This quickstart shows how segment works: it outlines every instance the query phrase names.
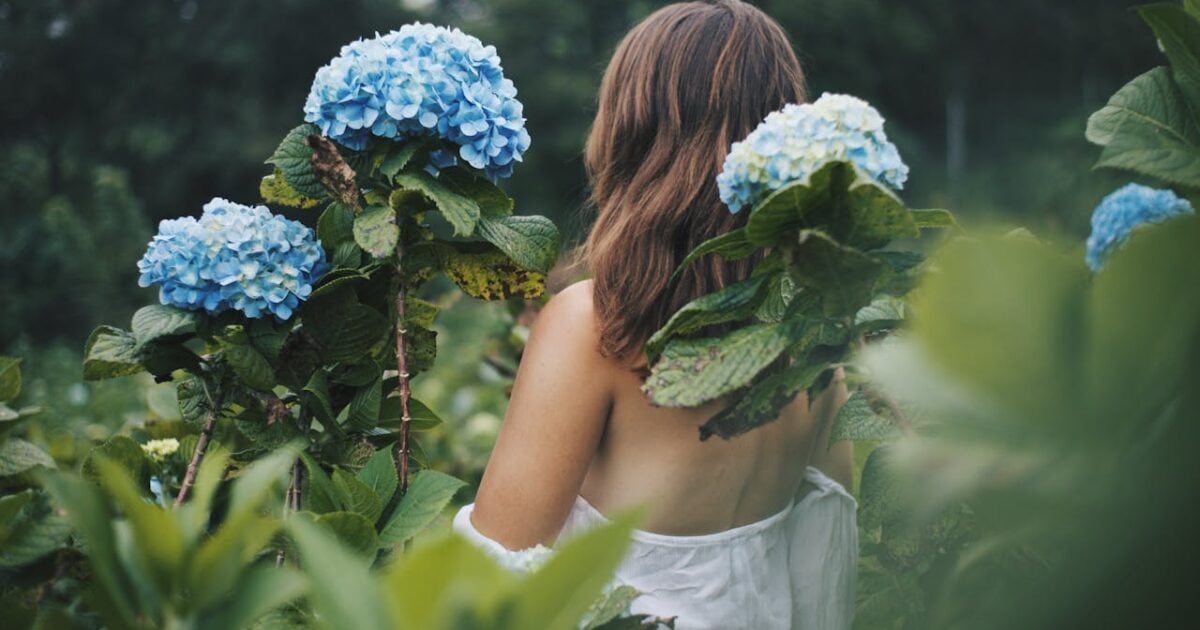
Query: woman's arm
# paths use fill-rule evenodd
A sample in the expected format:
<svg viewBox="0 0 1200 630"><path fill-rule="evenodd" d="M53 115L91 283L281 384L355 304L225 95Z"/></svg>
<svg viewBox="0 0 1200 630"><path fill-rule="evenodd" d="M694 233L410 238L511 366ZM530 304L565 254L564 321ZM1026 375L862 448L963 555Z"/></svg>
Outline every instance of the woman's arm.
<svg viewBox="0 0 1200 630"><path fill-rule="evenodd" d="M598 447L611 404L612 384L609 361L599 356L590 282L580 282L557 294L542 310L535 322L514 383L513 392L499 436L477 494L472 523L480 533L513 550L553 542L566 519Z"/></svg>
<svg viewBox="0 0 1200 630"><path fill-rule="evenodd" d="M811 409L814 418L820 423L809 464L814 466L839 483L849 492L853 490L854 463L853 458L853 441L841 441L829 446L830 433L836 416L848 398L848 391L843 370L838 368L832 381L827 389L813 401Z"/></svg>

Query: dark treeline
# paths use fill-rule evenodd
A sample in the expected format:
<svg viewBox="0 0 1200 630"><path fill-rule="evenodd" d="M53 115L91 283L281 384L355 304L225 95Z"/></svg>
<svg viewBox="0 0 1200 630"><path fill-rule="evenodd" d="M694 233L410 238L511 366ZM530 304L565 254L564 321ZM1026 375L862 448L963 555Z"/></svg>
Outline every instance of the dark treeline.
<svg viewBox="0 0 1200 630"><path fill-rule="evenodd" d="M628 0L278 0L267 2L170 0L0 0L0 260L0 350L16 342L79 341L87 329L102 321L123 321L144 297L136 287L135 263L159 219L197 212L213 195L254 203L264 160L287 130L298 123L312 74L347 41L417 19L462 27L499 48L507 72L521 92L534 142L525 164L507 185L522 209L559 219L569 238L581 228L585 185L580 155L599 78L615 40L635 21L665 2ZM1087 169L1097 154L1081 140L1084 119L1124 82L1158 62L1158 53L1125 0L763 0L758 4L779 19L792 36L807 68L812 95L831 90L861 96L879 106L914 173L905 196L916 206L949 206L968 218L1000 218L1080 236L1093 203L1120 181Z"/></svg>

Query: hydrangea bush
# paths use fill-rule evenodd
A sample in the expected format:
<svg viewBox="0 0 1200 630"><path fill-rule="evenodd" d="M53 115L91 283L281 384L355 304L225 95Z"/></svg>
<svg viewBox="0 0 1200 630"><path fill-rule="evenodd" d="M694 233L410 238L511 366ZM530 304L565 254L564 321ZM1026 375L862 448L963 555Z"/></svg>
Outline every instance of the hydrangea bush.
<svg viewBox="0 0 1200 630"><path fill-rule="evenodd" d="M743 141L733 144L717 180L722 201L735 213L744 207L756 205L772 192L810 176L830 161L850 161L879 182L896 190L902 189L909 172L895 145L889 141L883 128L884 119L871 104L852 96L835 94L825 94L812 104L788 104L782 110L772 113Z"/></svg>
<svg viewBox="0 0 1200 630"><path fill-rule="evenodd" d="M531 141L513 83L504 76L495 48L457 29L414 23L375 38L356 41L343 47L339 55L318 71L304 107L305 120L318 126L323 134L351 149L365 149L371 136L395 140L419 136L434 136L458 145L458 155L473 167L483 171L493 180L511 175L514 161L520 162ZM453 156L439 153L434 156L442 167L453 164Z"/></svg>
<svg viewBox="0 0 1200 630"><path fill-rule="evenodd" d="M158 286L160 303L188 310L202 310L213 314L235 309L250 318L258 318L268 313L281 320L289 319L299 304L311 294L314 285L329 268L324 250L311 229L298 222L273 214L263 205L250 207L219 198L215 198L205 205L200 218L184 217L162 221L146 252L138 264L140 287Z"/></svg>
<svg viewBox="0 0 1200 630"><path fill-rule="evenodd" d="M1092 270L1098 271L1112 252L1119 248L1137 226L1162 222L1181 215L1194 214L1193 206L1174 192L1166 189L1156 189L1137 184L1128 184L1104 198L1094 211L1091 220L1091 231L1086 244L1086 262Z"/></svg>

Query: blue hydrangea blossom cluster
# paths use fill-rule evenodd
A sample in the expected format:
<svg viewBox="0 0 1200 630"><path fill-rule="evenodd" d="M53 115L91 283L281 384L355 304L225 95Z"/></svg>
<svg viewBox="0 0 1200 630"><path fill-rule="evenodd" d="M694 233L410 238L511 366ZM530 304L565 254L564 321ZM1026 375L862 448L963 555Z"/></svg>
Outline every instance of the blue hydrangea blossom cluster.
<svg viewBox="0 0 1200 630"><path fill-rule="evenodd" d="M281 321L290 318L299 304L311 294L314 285L329 268L324 251L311 229L302 224L271 213L265 206L248 207L220 198L215 198L204 206L201 218L184 217L162 221L146 252L138 263L140 287L158 286L160 303L189 310L204 310L212 314L236 309L252 319L269 313Z"/></svg>
<svg viewBox="0 0 1200 630"><path fill-rule="evenodd" d="M847 95L825 94L812 104L788 104L782 110L771 113L745 140L733 144L717 180L721 199L734 214L746 206L753 207L775 191L806 178L831 161L851 161L878 182L897 190L902 189L909 172L896 147L889 141L883 128L884 120L877 110L863 100Z"/></svg>
<svg viewBox="0 0 1200 630"><path fill-rule="evenodd" d="M520 162L532 139L525 128L522 105L512 81L505 78L495 48L457 29L414 23L372 39L360 40L343 47L338 57L318 70L304 108L306 121L318 125L323 134L351 149L363 150L372 136L390 139L402 139L415 136L435 136L457 145L459 157L494 180L511 175L514 162ZM434 160L441 168L453 164L453 155L439 155Z"/></svg>
<svg viewBox="0 0 1200 630"><path fill-rule="evenodd" d="M1190 203L1169 190L1152 188L1136 184L1128 184L1104 198L1092 213L1091 224L1092 230L1086 244L1086 262L1092 270L1099 271L1110 254L1122 245L1135 228L1144 224L1158 223L1184 214L1194 214L1194 209Z"/></svg>

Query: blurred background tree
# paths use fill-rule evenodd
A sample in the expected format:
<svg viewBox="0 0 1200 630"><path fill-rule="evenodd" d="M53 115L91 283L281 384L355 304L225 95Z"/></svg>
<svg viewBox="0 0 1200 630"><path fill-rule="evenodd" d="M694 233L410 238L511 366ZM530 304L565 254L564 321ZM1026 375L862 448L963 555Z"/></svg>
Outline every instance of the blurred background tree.
<svg viewBox="0 0 1200 630"><path fill-rule="evenodd" d="M496 46L521 93L534 142L527 162L506 185L522 212L545 214L559 222L569 244L586 227L586 185L580 153L592 115L599 78L616 41L633 23L666 2L643 0L346 0L333 4L319 0L256 2L176 0L0 0L0 235L0 351L27 357L26 368L49 418L112 424L155 414L145 395L124 396L81 389L75 357L88 330L102 322L126 321L136 306L154 298L136 289L136 261L160 219L195 213L212 196L255 202L264 159L297 120L314 72L347 41L418 19L460 27ZM1091 207L1123 178L1088 170L1096 155L1083 138L1085 118L1127 80L1160 62L1151 37L1124 0L908 0L758 0L790 33L806 65L813 98L825 91L852 93L872 101L889 119L888 128L914 171L905 197L913 207L950 207L964 220L998 219L1027 225L1038 231L1083 237ZM438 344L453 359L417 383L453 424L482 428L474 446L430 453L481 466L504 401L504 381L479 362L477 345L486 330L503 330L512 320L501 310L474 307L444 324ZM316 213L287 212L312 224Z"/></svg>

